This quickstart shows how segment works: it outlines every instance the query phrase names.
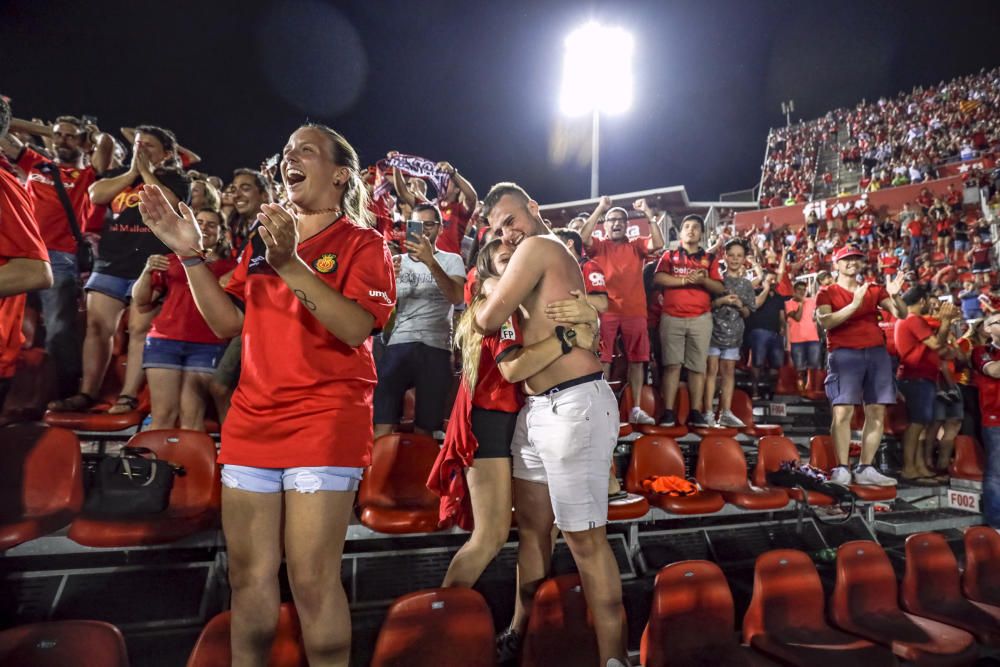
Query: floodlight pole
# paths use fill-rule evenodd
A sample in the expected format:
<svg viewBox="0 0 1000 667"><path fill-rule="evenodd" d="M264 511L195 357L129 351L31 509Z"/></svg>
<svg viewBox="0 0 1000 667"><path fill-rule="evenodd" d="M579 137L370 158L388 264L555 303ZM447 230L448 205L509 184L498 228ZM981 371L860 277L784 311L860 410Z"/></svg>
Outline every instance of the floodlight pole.
<svg viewBox="0 0 1000 667"><path fill-rule="evenodd" d="M599 110L596 105L592 112L592 154L591 177L591 198L597 198L599 195Z"/></svg>

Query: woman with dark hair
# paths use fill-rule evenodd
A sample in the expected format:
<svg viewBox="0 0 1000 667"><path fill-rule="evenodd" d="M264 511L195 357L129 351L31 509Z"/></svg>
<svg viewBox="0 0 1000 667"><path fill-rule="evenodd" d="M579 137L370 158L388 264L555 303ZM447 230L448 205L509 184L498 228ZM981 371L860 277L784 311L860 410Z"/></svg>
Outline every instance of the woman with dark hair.
<svg viewBox="0 0 1000 667"><path fill-rule="evenodd" d="M279 605L278 571L284 554L310 665L348 665L351 631L347 599L340 582L341 558L356 491L372 446L372 399L376 378L369 337L387 321L396 297L391 258L382 238L371 226L367 192L359 172L357 153L343 137L327 127L309 124L292 133L282 153L281 170L289 205L262 204L250 241L227 287L223 289L200 253L200 233L192 211L182 204L178 215L157 187L145 188L140 196L144 223L181 258L199 310L218 337L243 336L242 373L222 430L223 528L227 544L233 615L231 637L233 665L265 665L277 622Z"/></svg>
<svg viewBox="0 0 1000 667"><path fill-rule="evenodd" d="M204 431L205 401L208 383L226 346L226 341L215 335L197 310L184 269L176 253L168 256L156 254L149 257L145 268L132 289L133 302L138 311L147 314L163 304L146 339L143 366L148 376L151 396L151 429L178 428ZM220 211L204 207L195 214L202 236L202 248L205 252L205 261L211 272L221 280L233 271L236 263L229 255Z"/></svg>

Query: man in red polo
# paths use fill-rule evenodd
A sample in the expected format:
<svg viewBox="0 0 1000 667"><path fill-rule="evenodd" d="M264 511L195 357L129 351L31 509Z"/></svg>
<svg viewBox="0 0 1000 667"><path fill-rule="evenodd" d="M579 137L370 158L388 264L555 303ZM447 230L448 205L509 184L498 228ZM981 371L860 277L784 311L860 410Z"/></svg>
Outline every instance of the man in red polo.
<svg viewBox="0 0 1000 667"><path fill-rule="evenodd" d="M691 214L681 221L679 248L663 254L656 269L653 284L663 288L663 306L659 329L664 370L661 388L666 409L660 423L669 427L675 424L674 406L678 389L682 364L688 371L688 387L690 399L689 425L696 427L710 427L704 414L711 408L711 397L704 397L704 382L713 323L711 311L711 297L726 293L717 265L700 245L704 230L704 221L700 216Z"/></svg>
<svg viewBox="0 0 1000 667"><path fill-rule="evenodd" d="M646 324L647 308L642 272L645 257L663 247L664 241L658 225L659 217L644 199L637 200L633 207L649 220L650 236L629 239L627 235L628 213L623 207L612 207L612 198L604 196L579 232L588 255L604 272L608 302L607 311L601 314L601 360L606 376L609 372L617 334L621 332L628 363L628 380L634 398L640 396L643 379L643 366L649 359L650 348ZM629 422L651 424L655 420L636 404L629 416ZM594 227L603 216L605 239L593 238Z"/></svg>
<svg viewBox="0 0 1000 667"><path fill-rule="evenodd" d="M27 291L50 288L53 281L48 254L34 219L33 208L27 193L10 170L5 158L0 158L0 406L1 410L15 370L19 350L24 340L21 328ZM0 96L0 141L6 136L11 116L9 104Z"/></svg>
<svg viewBox="0 0 1000 667"><path fill-rule="evenodd" d="M1000 313L991 313L985 319L983 327L990 339L987 345L974 348L972 355L972 365L977 388L979 392L979 401L982 420L982 438L986 455L986 464L984 468L982 508L985 522L993 528L1000 529Z"/></svg>
<svg viewBox="0 0 1000 667"><path fill-rule="evenodd" d="M864 253L854 246L846 246L835 251L833 259L838 272L836 281L821 288L817 296L817 321L827 330L828 370L825 385L827 395L832 405L833 418L831 432L838 463L830 477L835 483L850 484L852 477L849 467L850 425L855 405L864 405L865 416L860 461L853 474L855 484L882 485L895 485L897 481L881 474L871 465L882 438L884 428L885 406L896 403L896 386L885 338L879 326L877 312L879 307L888 310L901 319L906 317L908 311L898 296L905 277L900 273L885 286L862 282Z"/></svg>

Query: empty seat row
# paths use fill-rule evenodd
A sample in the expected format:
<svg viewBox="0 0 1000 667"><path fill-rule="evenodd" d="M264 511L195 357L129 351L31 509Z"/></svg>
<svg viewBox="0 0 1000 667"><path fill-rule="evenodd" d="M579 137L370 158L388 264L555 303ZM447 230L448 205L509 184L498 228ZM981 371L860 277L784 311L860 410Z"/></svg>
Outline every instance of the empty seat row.
<svg viewBox="0 0 1000 667"><path fill-rule="evenodd" d="M127 444L152 450L158 458L183 466L185 475L175 477L168 508L164 512L139 518L114 518L90 515L83 511L84 473L79 440L71 431L34 423L12 425L0 429L0 502L0 551L69 526L68 536L79 544L95 547L125 547L167 543L218 526L221 488L214 441L205 433L179 430L148 431L135 435Z"/></svg>

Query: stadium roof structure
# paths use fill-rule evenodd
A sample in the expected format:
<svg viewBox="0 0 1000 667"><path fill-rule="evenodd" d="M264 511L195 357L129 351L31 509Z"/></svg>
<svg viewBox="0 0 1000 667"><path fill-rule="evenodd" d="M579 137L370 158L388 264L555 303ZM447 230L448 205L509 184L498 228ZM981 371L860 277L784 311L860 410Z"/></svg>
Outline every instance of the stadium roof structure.
<svg viewBox="0 0 1000 667"><path fill-rule="evenodd" d="M630 211L630 216L642 216L632 210L632 204L636 199L645 198L656 208L669 214L675 221L686 215L692 213L707 216L711 210L728 209L735 211L758 209L758 204L754 201L690 201L684 185L666 187L609 195L615 205ZM541 205L540 210L543 218L547 219L556 227L561 227L580 214L589 215L598 204L597 197L579 200Z"/></svg>

